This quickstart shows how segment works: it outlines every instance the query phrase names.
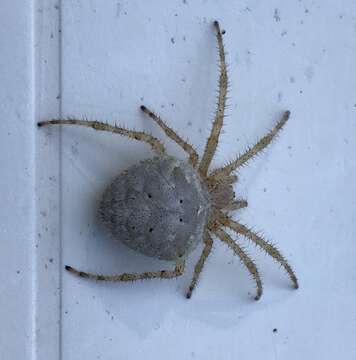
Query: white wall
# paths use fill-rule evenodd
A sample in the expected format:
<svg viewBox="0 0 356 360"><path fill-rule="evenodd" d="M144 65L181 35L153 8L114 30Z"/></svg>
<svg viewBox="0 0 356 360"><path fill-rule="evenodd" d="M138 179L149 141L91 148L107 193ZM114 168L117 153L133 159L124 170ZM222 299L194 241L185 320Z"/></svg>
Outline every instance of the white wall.
<svg viewBox="0 0 356 360"><path fill-rule="evenodd" d="M243 359L355 359L356 349L353 339L356 329L355 209L356 89L355 57L356 5L353 1L270 1L266 2L206 1L43 1L4 1L1 21L7 30L0 33L1 157L2 161L0 222L1 226L1 313L0 348L8 359L45 359ZM184 298L199 250L190 257L186 274L179 279L168 281L149 281L133 284L95 283L78 279L63 271L65 263L101 274L169 268L171 264L143 257L112 241L96 219L95 206L102 190L116 174L137 161L151 155L149 147L116 136L73 127L37 130L35 122L49 118L73 116L106 121L148 131L164 140L170 153L180 157L185 156L138 109L142 103L156 111L202 152L213 119L218 75L216 44L212 21L219 19L223 30L229 68L230 88L227 115L214 166L220 165L242 151L271 128L283 110L290 109L292 116L284 131L266 152L241 171L236 193L248 199L250 207L236 214L236 218L262 232L276 244L294 267L300 281L300 290L292 290L287 277L273 261L243 239L238 239L255 259L264 280L264 294L259 302L253 302L254 284L241 264L225 246L217 241L192 299Z"/></svg>

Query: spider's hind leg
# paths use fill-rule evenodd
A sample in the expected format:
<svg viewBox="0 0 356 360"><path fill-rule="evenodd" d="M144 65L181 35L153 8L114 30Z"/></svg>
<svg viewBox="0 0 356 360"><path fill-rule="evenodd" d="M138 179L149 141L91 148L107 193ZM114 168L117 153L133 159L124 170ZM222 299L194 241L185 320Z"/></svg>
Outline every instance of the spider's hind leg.
<svg viewBox="0 0 356 360"><path fill-rule="evenodd" d="M209 167L214 156L218 143L219 138L223 124L224 115L225 111L226 101L228 82L228 78L227 69L225 61L225 53L221 30L220 29L219 23L215 20L214 25L216 29L216 33L219 51L220 66L219 89L219 93L218 97L217 108L213 125L210 135L207 141L202 159L199 165L199 170L201 175L205 177L207 173Z"/></svg>
<svg viewBox="0 0 356 360"><path fill-rule="evenodd" d="M154 151L160 154L165 154L165 149L162 143L156 138L144 132L131 130L119 127L115 125L110 125L106 123L95 121L83 120L75 119L69 118L71 119L59 120L55 119L55 120L44 121L37 124L40 127L52 125L74 125L85 126L91 128L95 130L112 132L120 135L128 137L135 140L145 142L149 144Z"/></svg>
<svg viewBox="0 0 356 360"><path fill-rule="evenodd" d="M118 275L105 275L89 273L78 270L70 266L65 266L65 269L73 274L83 278L85 278L97 281L115 281L125 282L141 280L158 278L163 279L169 279L177 277L182 275L184 271L185 265L184 261L180 261L182 262L177 262L174 270L165 270L152 272L136 273L125 273Z"/></svg>

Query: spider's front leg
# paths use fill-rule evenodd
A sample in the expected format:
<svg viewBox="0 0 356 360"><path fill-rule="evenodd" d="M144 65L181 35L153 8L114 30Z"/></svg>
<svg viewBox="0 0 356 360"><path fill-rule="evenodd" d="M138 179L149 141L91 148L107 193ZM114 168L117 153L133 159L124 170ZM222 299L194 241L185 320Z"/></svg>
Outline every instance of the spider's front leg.
<svg viewBox="0 0 356 360"><path fill-rule="evenodd" d="M202 159L199 165L199 171L202 176L205 177L216 150L218 143L218 141L223 124L223 121L226 103L226 99L228 83L228 78L226 65L225 60L225 53L221 30L218 21L215 21L214 24L217 34L216 33L218 43L220 63L219 91L218 100L218 104L212 129L209 137L207 141Z"/></svg>
<svg viewBox="0 0 356 360"><path fill-rule="evenodd" d="M290 111L286 111L281 118L273 128L252 147L247 150L246 152L239 156L233 161L221 168L214 170L209 176L209 181L219 181L230 175L232 172L246 164L246 163L269 145L286 123L290 116Z"/></svg>

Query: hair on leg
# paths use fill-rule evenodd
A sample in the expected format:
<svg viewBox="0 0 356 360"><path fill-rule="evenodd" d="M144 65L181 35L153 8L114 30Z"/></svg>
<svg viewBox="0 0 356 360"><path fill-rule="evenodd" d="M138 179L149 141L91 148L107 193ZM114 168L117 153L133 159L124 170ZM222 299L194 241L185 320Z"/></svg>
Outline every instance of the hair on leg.
<svg viewBox="0 0 356 360"><path fill-rule="evenodd" d="M228 82L227 68L226 67L224 46L221 32L220 27L218 21L213 22L217 32L217 39L219 51L220 65L219 90L218 100L216 113L211 132L206 144L203 156L201 161L199 165L199 171L202 176L206 176L207 172L216 150L218 143L219 136L223 125L223 121L226 103L226 99Z"/></svg>
<svg viewBox="0 0 356 360"><path fill-rule="evenodd" d="M112 132L113 133L128 137L132 139L148 143L152 148L156 152L160 154L164 154L165 150L164 145L156 138L144 132L131 130L119 127L115 125L110 125L106 123L96 121L82 120L74 119L71 118L63 120L52 120L40 122L38 124L39 127L47 126L52 125L77 125L84 126L92 128L96 130Z"/></svg>
<svg viewBox="0 0 356 360"><path fill-rule="evenodd" d="M293 270L284 257L275 246L271 244L255 233L244 225L237 222L226 216L222 215L220 220L219 220L221 224L244 236L260 247L268 254L281 264L287 272L292 282L295 289L297 289L299 286L297 278Z"/></svg>
<svg viewBox="0 0 356 360"><path fill-rule="evenodd" d="M118 275L103 275L90 273L79 271L74 268L70 266L65 266L65 269L73 274L83 278L85 278L97 281L106 281L125 282L157 278L162 279L169 279L177 277L183 274L185 266L185 261L180 261L182 262L177 262L174 270L165 270L153 272L135 273L125 273Z"/></svg>
<svg viewBox="0 0 356 360"><path fill-rule="evenodd" d="M220 228L214 230L214 232L220 240L227 244L241 260L251 274L254 279L256 283L257 291L255 298L255 300L259 300L262 294L263 290L262 282L257 268L253 261L243 250L225 231Z"/></svg>
<svg viewBox="0 0 356 360"><path fill-rule="evenodd" d="M248 204L247 200L246 200L240 199L242 200L236 200L234 201L222 210L229 211L233 211L238 210L244 208L248 206Z"/></svg>
<svg viewBox="0 0 356 360"><path fill-rule="evenodd" d="M202 272L203 267L207 258L210 254L212 247L213 241L208 231L206 231L204 241L205 245L200 257L196 265L195 266L193 277L190 285L187 292L186 296L188 299L191 298L192 293L196 286L201 272Z"/></svg>
<svg viewBox="0 0 356 360"><path fill-rule="evenodd" d="M185 151L188 153L191 164L194 166L197 164L198 160L198 155L191 144L181 138L174 130L167 126L167 124L158 116L153 112L143 105L139 108L146 114L159 126L160 126L167 136L177 143Z"/></svg>
<svg viewBox="0 0 356 360"><path fill-rule="evenodd" d="M252 158L269 145L277 134L282 128L288 120L290 115L290 111L286 111L281 118L277 123L274 128L258 141L254 146L250 148L236 159L225 166L217 169L212 172L209 177L217 181L229 175L238 168L242 166L248 162Z"/></svg>

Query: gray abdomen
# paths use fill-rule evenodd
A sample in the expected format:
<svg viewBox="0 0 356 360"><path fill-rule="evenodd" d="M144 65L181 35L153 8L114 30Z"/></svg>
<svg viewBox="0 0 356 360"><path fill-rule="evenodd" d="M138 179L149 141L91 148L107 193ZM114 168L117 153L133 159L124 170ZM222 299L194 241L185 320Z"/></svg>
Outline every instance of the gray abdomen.
<svg viewBox="0 0 356 360"><path fill-rule="evenodd" d="M111 231L115 238L121 241L131 248L146 255L167 260L174 260L191 252L203 238L204 229L208 220L210 208L209 194L201 182L195 170L188 163L169 156L164 156L145 160L121 173L105 191L99 210L102 220Z"/></svg>

